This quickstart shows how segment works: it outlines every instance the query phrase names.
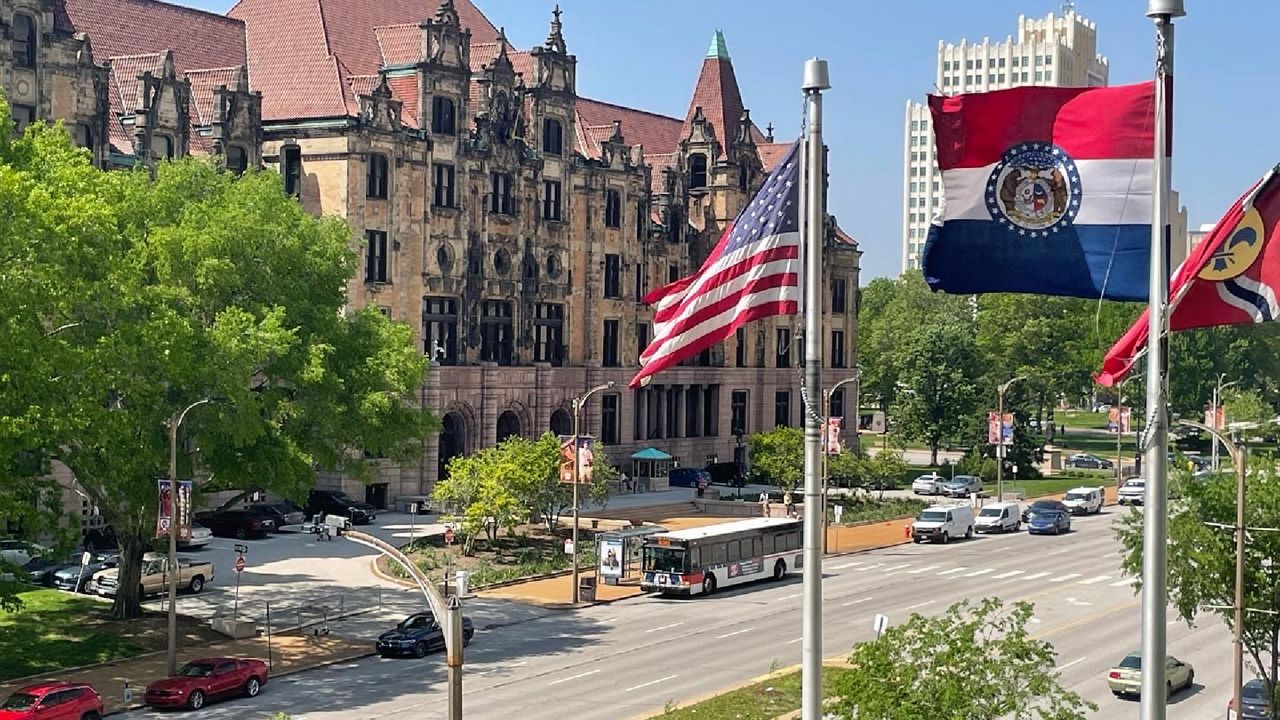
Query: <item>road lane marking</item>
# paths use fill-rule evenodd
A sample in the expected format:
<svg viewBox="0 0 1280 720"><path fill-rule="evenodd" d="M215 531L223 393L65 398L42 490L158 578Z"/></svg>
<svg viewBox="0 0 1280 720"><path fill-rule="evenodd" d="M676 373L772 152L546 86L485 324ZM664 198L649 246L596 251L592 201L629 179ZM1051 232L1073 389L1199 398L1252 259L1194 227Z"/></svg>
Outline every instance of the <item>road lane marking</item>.
<svg viewBox="0 0 1280 720"><path fill-rule="evenodd" d="M944 576L948 575L962 572L968 569L967 567L958 567L937 573L937 576Z"/></svg>
<svg viewBox="0 0 1280 720"><path fill-rule="evenodd" d="M1023 578L1023 580L1033 580L1049 576L1052 573L1048 572L1041 572L1037 573L1034 573Z"/></svg>
<svg viewBox="0 0 1280 720"><path fill-rule="evenodd" d="M682 620L681 622L678 622L649 629L644 632L650 633L668 629L679 626L684 624Z"/></svg>
<svg viewBox="0 0 1280 720"><path fill-rule="evenodd" d="M613 624L618 619L616 618L612 618L600 619L596 621L603 624Z"/></svg>
<svg viewBox="0 0 1280 720"><path fill-rule="evenodd" d="M1117 587L1132 586L1136 581L1132 578L1125 578L1121 580L1110 584L1110 587Z"/></svg>
<svg viewBox="0 0 1280 720"><path fill-rule="evenodd" d="M596 669L592 670L550 682L549 685L556 685L596 674L602 671L601 667Z"/></svg>
<svg viewBox="0 0 1280 720"><path fill-rule="evenodd" d="M998 574L993 576L992 579L1003 579L1011 577L1018 575L1024 574L1025 571L1019 570L1013 570Z"/></svg>
<svg viewBox="0 0 1280 720"><path fill-rule="evenodd" d="M805 638L802 637L798 637L800 638L797 638L787 642L787 644L794 644L800 642Z"/></svg>
<svg viewBox="0 0 1280 720"><path fill-rule="evenodd" d="M1090 579L1080 581L1079 584L1084 585L1091 585L1105 581L1111 579L1111 576L1107 575L1100 575Z"/></svg>
<svg viewBox="0 0 1280 720"><path fill-rule="evenodd" d="M799 597L802 593L794 593L778 598L775 602L780 602Z"/></svg>
<svg viewBox="0 0 1280 720"><path fill-rule="evenodd" d="M854 605L871 600L872 598L869 596L862 598L842 603L842 607L846 607Z"/></svg>
<svg viewBox="0 0 1280 720"><path fill-rule="evenodd" d="M965 574L964 577L974 577L984 575L992 572L995 570L988 568L982 569L969 573Z"/></svg>
<svg viewBox="0 0 1280 720"><path fill-rule="evenodd" d="M720 635L715 637L715 639L723 639L738 635L752 631L755 627L750 627Z"/></svg>
<svg viewBox="0 0 1280 720"><path fill-rule="evenodd" d="M1084 661L1088 658L1082 657L1077 659L1063 665L1058 668L1059 673L1060 672L1066 669Z"/></svg>
<svg viewBox="0 0 1280 720"><path fill-rule="evenodd" d="M831 569L836 570L846 569L854 567L865 564L865 561L853 561L855 562L850 562L839 565L832 566Z"/></svg>
<svg viewBox="0 0 1280 720"><path fill-rule="evenodd" d="M911 566L914 563L906 563L888 568L886 568L881 572L885 573L891 573Z"/></svg>
<svg viewBox="0 0 1280 720"><path fill-rule="evenodd" d="M1050 579L1049 582L1058 583L1065 582L1071 579L1081 577L1081 573L1069 573L1064 575L1063 575Z"/></svg>
<svg viewBox="0 0 1280 720"><path fill-rule="evenodd" d="M938 565L929 565L924 567L908 571L908 574L917 574L926 572L931 570L935 570L942 566Z"/></svg>
<svg viewBox="0 0 1280 720"><path fill-rule="evenodd" d="M622 692L629 692L667 681L677 678L677 675L671 675L645 683L644 683L627 688Z"/></svg>
<svg viewBox="0 0 1280 720"><path fill-rule="evenodd" d="M934 600L929 600L909 606L904 609L909 611L912 610L927 606L935 602Z"/></svg>
<svg viewBox="0 0 1280 720"><path fill-rule="evenodd" d="M883 567L884 563L874 563L876 564L869 565L862 567L856 569L860 572L877 569L878 568Z"/></svg>

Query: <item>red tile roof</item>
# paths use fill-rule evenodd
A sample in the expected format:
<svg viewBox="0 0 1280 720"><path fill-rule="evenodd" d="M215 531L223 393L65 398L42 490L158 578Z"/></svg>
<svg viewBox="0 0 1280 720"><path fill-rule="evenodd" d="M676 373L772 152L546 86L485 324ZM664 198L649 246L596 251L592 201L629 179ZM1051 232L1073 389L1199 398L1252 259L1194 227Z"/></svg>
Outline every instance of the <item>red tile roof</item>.
<svg viewBox="0 0 1280 720"><path fill-rule="evenodd" d="M408 127L417 129L419 125L418 120L419 116L420 102L418 76L413 75L390 77L388 83L394 98L402 102L401 119L403 124Z"/></svg>
<svg viewBox="0 0 1280 720"><path fill-rule="evenodd" d="M379 70L382 60L375 32L378 27L416 23L435 16L441 0L307 0L312 4L317 4L324 21L327 44L334 55L338 56L350 71L357 74L371 74ZM470 0L453 0L462 28L470 29L473 50L476 43L495 42L499 31ZM274 3L280 0L241 0L230 13L235 14L238 8L253 3Z"/></svg>
<svg viewBox="0 0 1280 720"><path fill-rule="evenodd" d="M193 112L192 123L205 127L212 123L215 112L214 90L224 86L235 89L240 68L236 67L194 70L184 73L191 84L191 108Z"/></svg>
<svg viewBox="0 0 1280 720"><path fill-rule="evenodd" d="M663 171L672 166L676 160L676 153L668 153L664 154L645 154L643 157L644 161L651 166L652 171L651 180L651 191L656 194L663 191Z"/></svg>
<svg viewBox="0 0 1280 720"><path fill-rule="evenodd" d="M120 114L132 115L137 110L138 100L138 76L147 71L158 76L162 71L162 57L158 52L140 55L113 57L108 60L111 73L112 92L119 100L118 110Z"/></svg>
<svg viewBox="0 0 1280 720"><path fill-rule="evenodd" d="M789 150L794 143L764 143L757 146L764 171L767 173L772 171Z"/></svg>
<svg viewBox="0 0 1280 720"><path fill-rule="evenodd" d="M858 248L859 242L845 231L837 224L834 229L832 236L832 240L835 244Z"/></svg>
<svg viewBox="0 0 1280 720"><path fill-rule="evenodd" d="M167 49L173 52L175 65L179 72L192 68L225 67L245 64L247 55L245 24L237 19L156 0L59 0L63 7L55 9L56 18L62 9L75 30L88 34L97 59L153 53Z"/></svg>
<svg viewBox="0 0 1280 720"><path fill-rule="evenodd" d="M472 43L470 50L470 68L473 73L479 72L491 64L498 57L499 43L494 41L489 43ZM534 66L531 54L527 51L517 50L507 43L507 55L516 74L524 77L526 84L531 84Z"/></svg>
<svg viewBox="0 0 1280 720"><path fill-rule="evenodd" d="M692 121L697 108L701 107L705 118L714 129L717 141L723 146L737 139L744 106L731 61L726 57L706 57L704 61L688 110L680 137L688 137L692 127ZM752 124L751 130L754 143L761 144L765 142L765 136Z"/></svg>
<svg viewBox="0 0 1280 720"><path fill-rule="evenodd" d="M422 52L422 29L418 23L387 26L375 28L374 32L377 39L382 64L386 66L409 65L415 64L420 60Z"/></svg>
<svg viewBox="0 0 1280 720"><path fill-rule="evenodd" d="M670 153L676 151L681 135L681 123L679 119L591 99L579 98L576 102L577 122L579 126L592 127L610 127L610 133L614 120L621 122L621 129L626 143L630 145L642 145L647 154Z"/></svg>
<svg viewBox="0 0 1280 720"><path fill-rule="evenodd" d="M229 13L246 24L249 50L250 85L263 94L263 120L347 116L346 86L341 80L336 60L330 53L325 37L325 23L317 0L241 0ZM281 25L287 22L287 32Z"/></svg>

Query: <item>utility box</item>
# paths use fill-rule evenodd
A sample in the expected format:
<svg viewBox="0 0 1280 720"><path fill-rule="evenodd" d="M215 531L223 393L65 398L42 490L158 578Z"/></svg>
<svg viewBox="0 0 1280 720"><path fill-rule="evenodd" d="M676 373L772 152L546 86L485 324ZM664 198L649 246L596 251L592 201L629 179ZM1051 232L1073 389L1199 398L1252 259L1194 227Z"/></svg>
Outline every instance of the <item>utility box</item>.
<svg viewBox="0 0 1280 720"><path fill-rule="evenodd" d="M579 598L581 602L595 602L596 596L596 579L593 577L581 577L579 580Z"/></svg>
<svg viewBox="0 0 1280 720"><path fill-rule="evenodd" d="M455 589L457 597L466 597L469 592L469 571L460 570L455 572Z"/></svg>

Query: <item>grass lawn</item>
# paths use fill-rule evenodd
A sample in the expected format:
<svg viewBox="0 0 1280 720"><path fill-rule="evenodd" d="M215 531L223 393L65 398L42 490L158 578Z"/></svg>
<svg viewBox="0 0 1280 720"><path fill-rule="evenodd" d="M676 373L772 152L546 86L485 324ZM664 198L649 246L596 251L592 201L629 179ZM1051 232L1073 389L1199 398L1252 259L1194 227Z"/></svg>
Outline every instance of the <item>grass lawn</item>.
<svg viewBox="0 0 1280 720"><path fill-rule="evenodd" d="M658 717L671 720L772 720L780 715L800 709L801 705L801 687L800 672L798 671L760 683L737 689L686 707L674 707ZM828 666L823 668L823 688L829 693L835 679L853 670Z"/></svg>
<svg viewBox="0 0 1280 720"><path fill-rule="evenodd" d="M136 638L127 637L105 617L109 607L92 599L55 590L34 588L19 594L24 607L13 613L0 611L0 681L51 671L133 656L150 649Z"/></svg>
<svg viewBox="0 0 1280 720"><path fill-rule="evenodd" d="M1041 479L1012 481L1006 477L1005 484L1006 491L1022 491L1027 498L1062 493L1080 486L1095 487L1103 485L1115 484L1114 473L1103 472L1091 473L1082 471L1078 474L1074 473L1070 476L1055 476ZM993 491L994 486L987 486Z"/></svg>

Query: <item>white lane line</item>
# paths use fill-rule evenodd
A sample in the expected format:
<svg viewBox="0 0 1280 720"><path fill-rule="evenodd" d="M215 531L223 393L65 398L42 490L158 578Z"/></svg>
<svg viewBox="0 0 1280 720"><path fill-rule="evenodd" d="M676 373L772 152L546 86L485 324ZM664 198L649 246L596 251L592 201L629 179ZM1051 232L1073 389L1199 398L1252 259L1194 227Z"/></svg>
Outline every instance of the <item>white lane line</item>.
<svg viewBox="0 0 1280 720"><path fill-rule="evenodd" d="M777 602L785 601L786 600L793 599L800 596L802 593L794 593L778 598Z"/></svg>
<svg viewBox="0 0 1280 720"><path fill-rule="evenodd" d="M936 576L944 576L953 574L963 572L969 568L965 567L959 567L937 573Z"/></svg>
<svg viewBox="0 0 1280 720"><path fill-rule="evenodd" d="M935 570L942 566L938 565L929 565L924 567L908 571L908 574L918 574L926 572L931 570Z"/></svg>
<svg viewBox="0 0 1280 720"><path fill-rule="evenodd" d="M982 569L969 573L965 574L964 577L974 577L978 576L985 575L994 571L993 569L988 568L986 569Z"/></svg>
<svg viewBox="0 0 1280 720"><path fill-rule="evenodd" d="M681 621L649 629L644 632L650 633L672 628L685 624Z"/></svg>
<svg viewBox="0 0 1280 720"><path fill-rule="evenodd" d="M835 565L830 568L836 570L846 569L854 567L865 564L865 561L853 561L855 562L850 562L839 565Z"/></svg>
<svg viewBox="0 0 1280 720"><path fill-rule="evenodd" d="M667 681L677 678L677 675L670 675L665 677L630 687L625 689L623 692L629 692Z"/></svg>
<svg viewBox="0 0 1280 720"><path fill-rule="evenodd" d="M867 565L863 567L857 568L858 572L873 570L878 568L883 567L884 563L876 563L871 565Z"/></svg>
<svg viewBox="0 0 1280 720"><path fill-rule="evenodd" d="M912 610L927 606L935 602L934 600L929 600L909 606L904 609L909 611Z"/></svg>
<svg viewBox="0 0 1280 720"><path fill-rule="evenodd" d="M1019 570L1013 570L998 574L993 576L992 579L1004 579L1012 577L1019 575L1024 574L1025 571Z"/></svg>
<svg viewBox="0 0 1280 720"><path fill-rule="evenodd" d="M721 635L715 637L715 639L723 639L752 631L755 628L751 627L742 629Z"/></svg>
<svg viewBox="0 0 1280 720"><path fill-rule="evenodd" d="M858 599L842 603L842 607L846 607L862 603L873 599L869 596Z"/></svg>
<svg viewBox="0 0 1280 720"><path fill-rule="evenodd" d="M1105 581L1111 579L1111 576L1107 575L1100 575L1089 579L1080 581L1079 584L1084 585L1091 585Z"/></svg>
<svg viewBox="0 0 1280 720"><path fill-rule="evenodd" d="M1070 573L1056 577L1050 579L1049 582L1058 583L1066 582L1071 579L1081 577L1081 573Z"/></svg>
<svg viewBox="0 0 1280 720"><path fill-rule="evenodd" d="M1073 666L1086 660L1088 658L1082 657L1077 659L1063 665L1056 669L1060 672L1068 668Z"/></svg>
<svg viewBox="0 0 1280 720"><path fill-rule="evenodd" d="M601 667L596 669L592 670L557 680L547 683L550 685L556 685L596 674L602 671Z"/></svg>
<svg viewBox="0 0 1280 720"><path fill-rule="evenodd" d="M1040 572L1038 573L1034 573L1023 578L1023 580L1032 580L1041 578L1049 576L1052 573L1048 572Z"/></svg>
<svg viewBox="0 0 1280 720"><path fill-rule="evenodd" d="M914 563L906 563L903 564L887 568L881 571L884 573L890 573L910 567Z"/></svg>
<svg viewBox="0 0 1280 720"><path fill-rule="evenodd" d="M799 637L787 642L786 644L793 644L801 642L803 639L803 637Z"/></svg>
<svg viewBox="0 0 1280 720"><path fill-rule="evenodd" d="M612 624L616 622L618 618L611 618L601 619L596 621L603 624Z"/></svg>
<svg viewBox="0 0 1280 720"><path fill-rule="evenodd" d="M1110 584L1109 587L1117 587L1132 586L1136 581L1132 578L1126 578Z"/></svg>

